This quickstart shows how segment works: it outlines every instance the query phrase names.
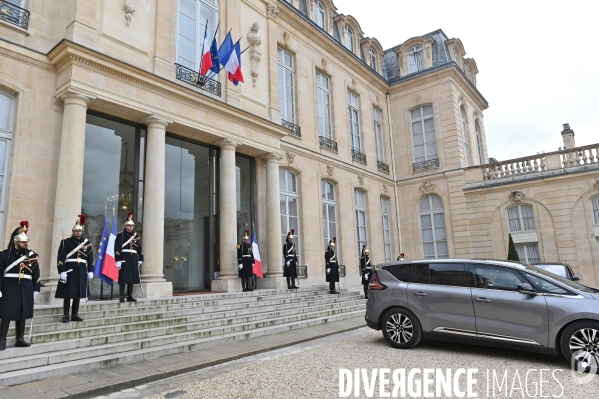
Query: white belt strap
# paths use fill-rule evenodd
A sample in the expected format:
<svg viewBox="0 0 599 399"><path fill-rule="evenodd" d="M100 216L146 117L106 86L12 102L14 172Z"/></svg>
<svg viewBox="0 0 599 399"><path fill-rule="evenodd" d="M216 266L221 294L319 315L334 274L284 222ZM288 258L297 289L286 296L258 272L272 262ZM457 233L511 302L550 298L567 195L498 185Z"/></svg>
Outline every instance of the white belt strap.
<svg viewBox="0 0 599 399"><path fill-rule="evenodd" d="M20 275L17 273L7 273L3 276L6 277L19 278L23 278L27 279L32 280L32 276L27 274Z"/></svg>
<svg viewBox="0 0 599 399"><path fill-rule="evenodd" d="M73 250L69 253L67 254L66 258L70 258L70 256L71 256L78 251L81 247L85 245L88 241L87 239L83 239L85 240ZM67 260L68 262L68 259Z"/></svg>
<svg viewBox="0 0 599 399"><path fill-rule="evenodd" d="M24 256L21 257L14 262L5 269L4 274L6 276L8 271L21 262L28 257L24 255Z"/></svg>
<svg viewBox="0 0 599 399"><path fill-rule="evenodd" d="M133 253L137 254L137 251L136 250L128 249L124 249L120 252L126 252Z"/></svg>
<svg viewBox="0 0 599 399"><path fill-rule="evenodd" d="M123 242L122 248L126 248L124 247L129 244L135 237L136 239L137 233L135 233L129 240L124 243Z"/></svg>
<svg viewBox="0 0 599 399"><path fill-rule="evenodd" d="M242 257L251 257L251 255L242 255Z"/></svg>
<svg viewBox="0 0 599 399"><path fill-rule="evenodd" d="M64 262L68 262L85 263L86 265L87 261L83 259L68 259Z"/></svg>
<svg viewBox="0 0 599 399"><path fill-rule="evenodd" d="M293 244L287 252L288 256L295 248L295 244Z"/></svg>

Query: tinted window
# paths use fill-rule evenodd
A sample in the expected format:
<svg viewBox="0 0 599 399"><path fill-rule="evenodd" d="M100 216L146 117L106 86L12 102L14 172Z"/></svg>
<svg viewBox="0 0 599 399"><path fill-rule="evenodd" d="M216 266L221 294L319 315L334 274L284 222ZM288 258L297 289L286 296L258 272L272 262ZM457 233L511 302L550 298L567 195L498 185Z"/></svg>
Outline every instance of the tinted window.
<svg viewBox="0 0 599 399"><path fill-rule="evenodd" d="M464 264L456 263L434 263L429 265L430 267L430 284L463 287L470 287L469 280L467 277Z"/></svg>
<svg viewBox="0 0 599 399"><path fill-rule="evenodd" d="M527 264L525 267L543 276L546 276L553 280L555 280L564 285L584 292L591 293L599 293L597 289L585 286L576 282L559 276L548 272L536 266Z"/></svg>
<svg viewBox="0 0 599 399"><path fill-rule="evenodd" d="M487 265L471 264L470 269L473 274L475 282L475 286L478 288L492 289L506 291L518 291L518 285L526 282L522 276L517 271L499 266Z"/></svg>
<svg viewBox="0 0 599 399"><path fill-rule="evenodd" d="M413 272L410 281L411 283L415 283L428 284L429 282L429 265L427 264L416 264L415 263Z"/></svg>
<svg viewBox="0 0 599 399"><path fill-rule="evenodd" d="M524 274L534 287L536 287L540 292L544 293L562 295L577 295L553 283L526 272Z"/></svg>
<svg viewBox="0 0 599 399"><path fill-rule="evenodd" d="M398 281L409 282L410 273L412 268L412 264L397 264L399 265L386 266L381 269L385 270L395 277Z"/></svg>
<svg viewBox="0 0 599 399"><path fill-rule="evenodd" d="M565 267L561 265L538 265L536 266L547 271L555 274L565 278L569 278L568 277Z"/></svg>

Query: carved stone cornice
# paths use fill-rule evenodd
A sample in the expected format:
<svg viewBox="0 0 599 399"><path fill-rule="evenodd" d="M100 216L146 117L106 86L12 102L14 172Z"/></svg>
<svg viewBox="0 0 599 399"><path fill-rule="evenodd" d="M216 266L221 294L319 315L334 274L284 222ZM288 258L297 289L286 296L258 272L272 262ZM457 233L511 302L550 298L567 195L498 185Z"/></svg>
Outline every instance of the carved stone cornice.
<svg viewBox="0 0 599 399"><path fill-rule="evenodd" d="M526 198L525 194L518 190L514 190L516 191L512 191L509 196L508 199L514 202L519 202L524 198Z"/></svg>
<svg viewBox="0 0 599 399"><path fill-rule="evenodd" d="M269 2L269 3L266 4L266 13L268 17L272 19L276 19L278 17L279 11L277 4Z"/></svg>
<svg viewBox="0 0 599 399"><path fill-rule="evenodd" d="M421 186L419 189L422 194L426 195L435 192L436 188L437 188L436 185L427 181L425 181Z"/></svg>

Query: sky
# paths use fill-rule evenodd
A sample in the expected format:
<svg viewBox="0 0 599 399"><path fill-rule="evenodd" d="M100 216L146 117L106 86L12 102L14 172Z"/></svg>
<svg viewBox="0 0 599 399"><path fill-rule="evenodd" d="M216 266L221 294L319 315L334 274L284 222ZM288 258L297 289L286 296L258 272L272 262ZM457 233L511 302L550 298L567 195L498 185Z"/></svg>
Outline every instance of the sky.
<svg viewBox="0 0 599 399"><path fill-rule="evenodd" d="M563 144L561 133L564 123L569 123L574 132L577 146L599 143L599 51L595 42L597 19L597 12L592 1L571 0L564 2L531 0L492 2L464 0L445 1L407 2L395 0L335 0L336 12L356 17L365 36L377 38L385 50L402 43L409 38L442 29L448 37L461 39L466 52L466 58L473 58L478 66L477 87L489 104L489 108L483 112L489 156L501 161L544 152L557 151Z"/></svg>

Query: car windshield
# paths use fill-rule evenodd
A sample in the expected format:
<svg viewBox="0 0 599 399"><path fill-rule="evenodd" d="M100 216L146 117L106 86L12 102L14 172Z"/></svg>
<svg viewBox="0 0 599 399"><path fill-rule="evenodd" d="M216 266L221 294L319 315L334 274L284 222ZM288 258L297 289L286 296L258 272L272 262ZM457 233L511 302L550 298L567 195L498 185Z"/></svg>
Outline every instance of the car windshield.
<svg viewBox="0 0 599 399"><path fill-rule="evenodd" d="M537 266L528 264L523 264L528 270L534 271L542 275L555 280L567 286L583 292L590 293L599 293L599 290L594 288L588 287L555 274L541 268Z"/></svg>
<svg viewBox="0 0 599 399"><path fill-rule="evenodd" d="M560 276L566 278L568 277L566 271L565 267L561 265L534 265L537 267L542 269Z"/></svg>

